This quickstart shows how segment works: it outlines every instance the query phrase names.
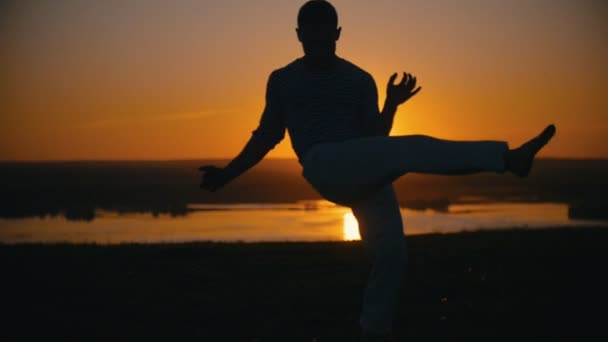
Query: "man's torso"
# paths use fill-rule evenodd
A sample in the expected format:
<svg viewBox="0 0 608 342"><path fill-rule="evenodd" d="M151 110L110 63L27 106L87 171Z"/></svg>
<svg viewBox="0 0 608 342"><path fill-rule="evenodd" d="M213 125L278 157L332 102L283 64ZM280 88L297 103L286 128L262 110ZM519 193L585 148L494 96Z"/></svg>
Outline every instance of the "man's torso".
<svg viewBox="0 0 608 342"><path fill-rule="evenodd" d="M323 71L315 71L304 64L301 58L295 60L286 66L277 70L279 87L277 87L282 104L283 120L292 141L292 146L300 159L313 144L331 141L341 141L360 137L365 135L365 117L369 113L363 113L362 99L370 90L366 88L371 77L368 73L351 63L337 56L337 62L331 70Z"/></svg>

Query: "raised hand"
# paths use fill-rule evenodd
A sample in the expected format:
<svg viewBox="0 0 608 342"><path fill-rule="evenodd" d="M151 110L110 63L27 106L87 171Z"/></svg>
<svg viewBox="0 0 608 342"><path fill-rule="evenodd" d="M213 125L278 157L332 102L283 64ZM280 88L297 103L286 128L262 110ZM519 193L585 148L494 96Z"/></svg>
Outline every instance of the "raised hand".
<svg viewBox="0 0 608 342"><path fill-rule="evenodd" d="M200 186L203 189L213 192L219 189L228 183L230 179L224 170L224 169L216 167L212 165L207 165L199 167L199 171L203 172L202 176L202 180Z"/></svg>
<svg viewBox="0 0 608 342"><path fill-rule="evenodd" d="M416 77L414 77L410 74L404 72L402 81L395 85L394 82L397 77L398 73L395 73L391 76L387 85L387 95L386 102L396 106L400 105L418 93L421 89L421 87L416 88Z"/></svg>

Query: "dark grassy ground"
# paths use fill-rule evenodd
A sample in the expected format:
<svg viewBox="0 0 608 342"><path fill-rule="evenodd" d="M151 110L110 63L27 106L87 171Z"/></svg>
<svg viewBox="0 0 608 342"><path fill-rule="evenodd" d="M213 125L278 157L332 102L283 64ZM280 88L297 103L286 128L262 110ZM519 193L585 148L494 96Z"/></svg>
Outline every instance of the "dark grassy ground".
<svg viewBox="0 0 608 342"><path fill-rule="evenodd" d="M357 331L356 321L368 266L362 246L357 242L291 243L219 244L215 243L99 245L0 245L2 340L78 341L155 340L178 341L313 341L352 341ZM418 236L408 238L409 262L396 332L397 341L431 341L502 340L519 341L588 340L605 325L607 288L608 228L572 228L534 231L510 231Z"/></svg>

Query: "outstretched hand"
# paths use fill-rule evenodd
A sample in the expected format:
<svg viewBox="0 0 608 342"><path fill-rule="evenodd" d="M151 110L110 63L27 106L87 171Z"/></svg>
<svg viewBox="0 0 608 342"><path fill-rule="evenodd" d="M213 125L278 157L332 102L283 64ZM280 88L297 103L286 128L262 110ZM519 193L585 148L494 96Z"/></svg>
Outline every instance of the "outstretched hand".
<svg viewBox="0 0 608 342"><path fill-rule="evenodd" d="M390 78L387 85L387 96L386 101L396 106L400 105L418 93L421 89L421 87L416 88L416 77L414 77L410 74L404 72L402 81L395 85L394 82L398 74L394 73Z"/></svg>
<svg viewBox="0 0 608 342"><path fill-rule="evenodd" d="M230 179L224 170L224 169L216 167L212 165L207 165L199 167L199 171L203 172L202 176L202 180L200 186L203 189L213 192L219 189L228 183Z"/></svg>

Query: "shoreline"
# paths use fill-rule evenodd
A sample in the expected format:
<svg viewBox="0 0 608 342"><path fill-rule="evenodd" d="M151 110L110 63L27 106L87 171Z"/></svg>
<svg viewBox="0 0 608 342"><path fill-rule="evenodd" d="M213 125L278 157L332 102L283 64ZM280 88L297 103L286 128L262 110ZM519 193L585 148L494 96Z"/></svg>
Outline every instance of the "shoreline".
<svg viewBox="0 0 608 342"><path fill-rule="evenodd" d="M301 245L355 243L361 243L361 240L252 240L201 240L177 240L155 241L132 241L110 242L86 241L80 242L66 241L32 241L20 242L0 241L0 247L23 246L90 246L109 247L113 246L132 247L184 245L200 245L203 247L206 245L262 245L266 244L271 245ZM588 230L604 230L608 231L608 222L604 223L591 222L586 224L574 223L568 225L539 227L519 226L514 226L510 228L480 229L472 230L450 231L443 232L407 233L405 235L406 240L421 238L435 238L453 235L469 235L469 236L490 234L521 234L531 232L556 231L570 232Z"/></svg>

